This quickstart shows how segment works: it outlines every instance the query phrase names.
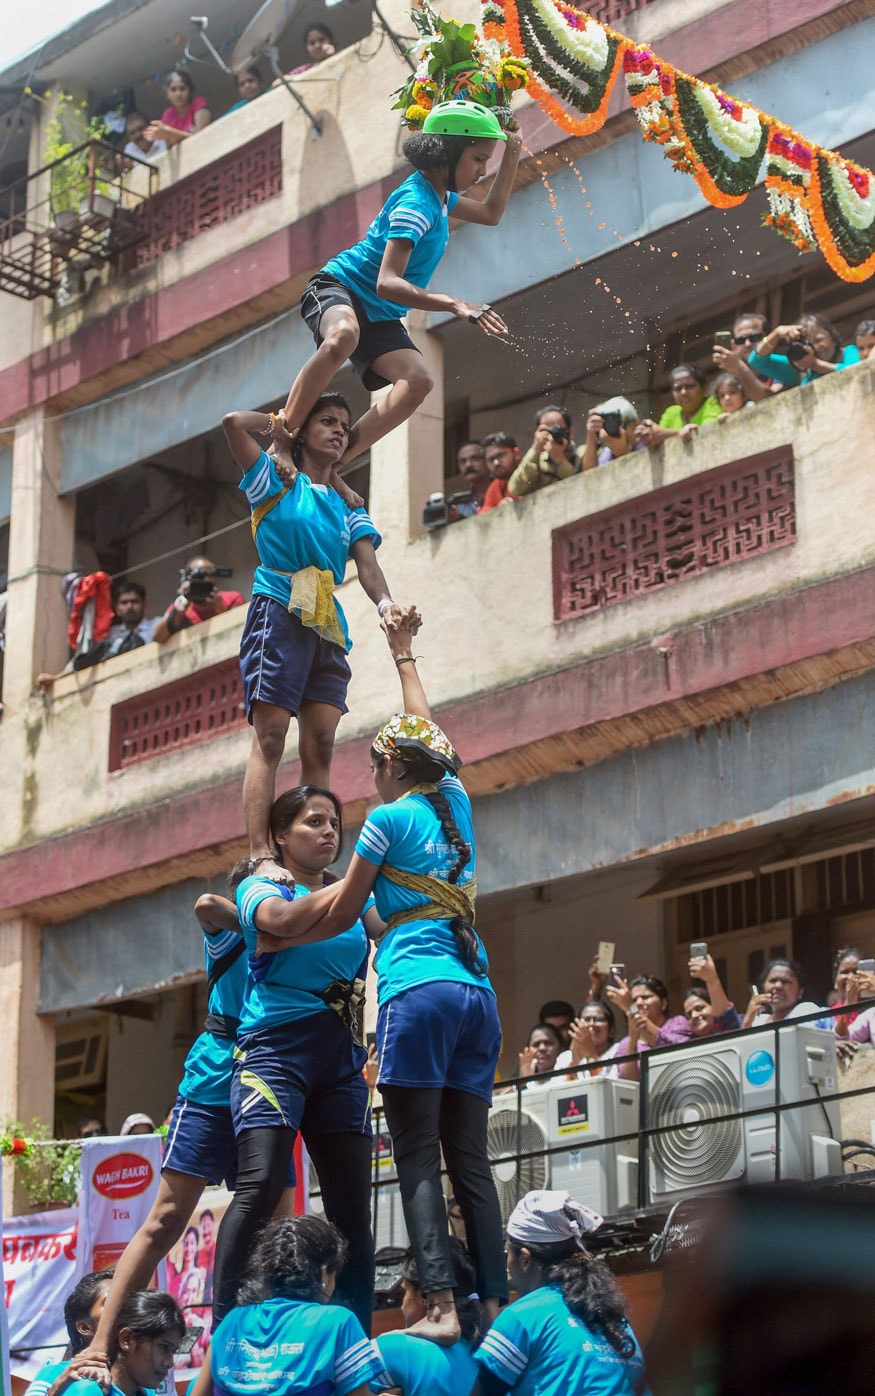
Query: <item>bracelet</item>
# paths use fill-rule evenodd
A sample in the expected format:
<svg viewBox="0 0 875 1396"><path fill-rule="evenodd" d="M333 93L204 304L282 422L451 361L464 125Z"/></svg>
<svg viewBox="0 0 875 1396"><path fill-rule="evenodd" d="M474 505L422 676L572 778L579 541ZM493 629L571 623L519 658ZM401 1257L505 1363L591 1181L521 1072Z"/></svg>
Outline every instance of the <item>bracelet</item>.
<svg viewBox="0 0 875 1396"><path fill-rule="evenodd" d="M188 598L180 593L174 600L172 604L173 610L180 613L184 612L187 608L189 604Z"/></svg>
<svg viewBox="0 0 875 1396"><path fill-rule="evenodd" d="M410 657L404 657L396 658L395 660L396 668L405 663L411 663L416 664L416 657L408 656Z"/></svg>
<svg viewBox="0 0 875 1396"><path fill-rule="evenodd" d="M385 610L394 608L396 603L390 598L385 598L377 604L378 617L382 618Z"/></svg>

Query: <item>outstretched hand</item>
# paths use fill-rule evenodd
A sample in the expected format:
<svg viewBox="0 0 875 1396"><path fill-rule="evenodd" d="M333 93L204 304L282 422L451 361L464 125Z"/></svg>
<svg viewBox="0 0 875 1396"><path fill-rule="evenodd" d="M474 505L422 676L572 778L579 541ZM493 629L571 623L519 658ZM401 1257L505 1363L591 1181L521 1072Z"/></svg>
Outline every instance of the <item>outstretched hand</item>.
<svg viewBox="0 0 875 1396"><path fill-rule="evenodd" d="M422 626L422 618L415 605L411 604L405 607L394 605L391 610L386 610L381 618L380 624L387 638L393 657L404 657L409 655L412 640Z"/></svg>

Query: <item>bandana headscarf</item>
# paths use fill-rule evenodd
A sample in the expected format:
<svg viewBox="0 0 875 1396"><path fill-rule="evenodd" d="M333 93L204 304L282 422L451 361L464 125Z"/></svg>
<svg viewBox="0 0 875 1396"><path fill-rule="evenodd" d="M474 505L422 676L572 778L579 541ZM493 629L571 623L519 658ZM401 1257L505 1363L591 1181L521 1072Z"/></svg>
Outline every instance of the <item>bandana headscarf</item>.
<svg viewBox="0 0 875 1396"><path fill-rule="evenodd" d="M384 756L398 755L403 757L407 753L421 754L436 762L453 774L463 763L444 733L435 723L414 714L397 714L381 727L372 743L374 750Z"/></svg>
<svg viewBox="0 0 875 1396"><path fill-rule="evenodd" d="M583 1249L583 1238L586 1233L596 1230L604 1219L597 1213L573 1200L567 1191L551 1190L540 1190L527 1193L512 1211L506 1229L508 1238L518 1245L552 1245L576 1241L578 1249Z"/></svg>

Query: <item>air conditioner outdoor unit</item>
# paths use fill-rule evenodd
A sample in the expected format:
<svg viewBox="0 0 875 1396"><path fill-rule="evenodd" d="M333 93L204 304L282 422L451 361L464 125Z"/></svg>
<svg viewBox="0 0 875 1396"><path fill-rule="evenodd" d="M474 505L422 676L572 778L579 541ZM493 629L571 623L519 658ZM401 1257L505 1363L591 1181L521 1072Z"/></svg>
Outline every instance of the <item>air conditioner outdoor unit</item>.
<svg viewBox="0 0 875 1396"><path fill-rule="evenodd" d="M838 1103L818 1100L818 1092L829 1094L836 1090L837 1073L835 1040L833 1033L804 1024L790 1026L774 1031L755 1032L723 1041L719 1037L654 1054L648 1062L649 1127L676 1124L684 1127L649 1139L648 1196L652 1205L670 1197L672 1201L735 1183L773 1181L776 1176L776 1146L780 1145L780 1178L808 1179L842 1172ZM776 1139L776 1115L767 1113L711 1124L707 1121L737 1111L799 1101L799 1108L780 1112Z"/></svg>
<svg viewBox="0 0 875 1396"><path fill-rule="evenodd" d="M373 1138L372 1181L375 1173L381 1185L371 1193L372 1216L375 1212L375 1248L378 1252L386 1248L406 1249L409 1244L394 1160L391 1137L383 1130L375 1133ZM325 1216L318 1174L311 1158L308 1162L309 1198L309 1209L311 1214Z"/></svg>
<svg viewBox="0 0 875 1396"><path fill-rule="evenodd" d="M492 1170L505 1223L516 1203L527 1191L543 1188L566 1189L575 1199L607 1216L637 1205L637 1138L611 1143L613 1137L638 1133L638 1084L601 1076L578 1082L557 1081L544 1087L523 1091L518 1114L516 1095L502 1096L491 1108L487 1137ZM544 1150L564 1145L562 1152L547 1154ZM518 1163L513 1154L524 1155Z"/></svg>

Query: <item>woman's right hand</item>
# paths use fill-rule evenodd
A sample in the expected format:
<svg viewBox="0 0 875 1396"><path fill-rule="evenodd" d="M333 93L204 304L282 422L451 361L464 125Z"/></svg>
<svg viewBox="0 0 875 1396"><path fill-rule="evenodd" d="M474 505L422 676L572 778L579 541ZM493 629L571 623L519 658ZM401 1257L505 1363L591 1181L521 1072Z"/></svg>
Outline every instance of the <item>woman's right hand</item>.
<svg viewBox="0 0 875 1396"><path fill-rule="evenodd" d="M470 322L487 335L504 335L508 333L507 325L499 314L487 303L482 304L470 303L459 300L454 303L453 313L459 318Z"/></svg>
<svg viewBox="0 0 875 1396"><path fill-rule="evenodd" d="M518 1075L521 1077L532 1077L535 1073L537 1054L533 1047L527 1046L519 1053L518 1060L519 1066Z"/></svg>
<svg viewBox="0 0 875 1396"><path fill-rule="evenodd" d="M691 979L703 981L707 985L711 985L719 978L713 957L709 953L707 956L691 958L688 963L688 969Z"/></svg>
<svg viewBox="0 0 875 1396"><path fill-rule="evenodd" d="M762 1012L766 1012L771 1015L773 1005L769 994L763 993L758 993L751 996L742 1023L742 1027L749 1027L757 1016Z"/></svg>
<svg viewBox="0 0 875 1396"><path fill-rule="evenodd" d="M593 1032L589 1024L583 1018L574 1018L570 1025L570 1041L571 1065L576 1066L582 1061L594 1059L598 1054L595 1050Z"/></svg>
<svg viewBox="0 0 875 1396"><path fill-rule="evenodd" d="M627 1014L631 1011L632 1005L631 992L626 979L619 979L616 984L610 983L605 987L605 995Z"/></svg>

